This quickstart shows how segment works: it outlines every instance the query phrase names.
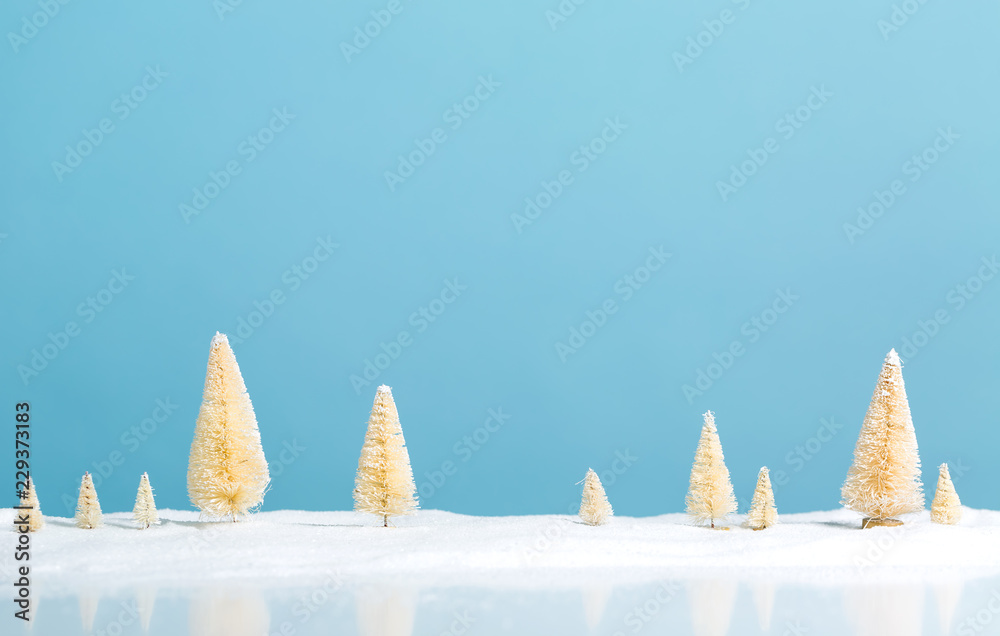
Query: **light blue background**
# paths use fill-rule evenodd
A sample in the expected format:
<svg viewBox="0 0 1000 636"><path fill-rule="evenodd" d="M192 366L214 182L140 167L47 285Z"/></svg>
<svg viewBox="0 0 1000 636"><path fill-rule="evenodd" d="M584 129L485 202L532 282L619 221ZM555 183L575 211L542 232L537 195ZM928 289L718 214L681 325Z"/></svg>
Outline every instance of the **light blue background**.
<svg viewBox="0 0 1000 636"><path fill-rule="evenodd" d="M387 3L244 2L221 18L208 0L186 6L69 2L25 43L0 45L2 350L7 435L12 436L15 401L33 404L32 470L47 514L67 515L81 476L119 451L123 460L98 487L105 510L130 510L141 471L149 471L160 507L187 508L186 465L211 336L230 332L276 287L288 297L235 351L253 400L275 481L263 508L347 509L375 385L392 385L419 485L449 460L458 468L422 506L487 515L567 512L588 466L602 472L618 515L649 515L681 510L703 411L714 409L738 498L748 500L761 464L789 476L775 491L780 512L833 508L884 355L940 309L950 318L904 367L930 497L940 461L966 466L955 482L965 504L997 509L998 317L1000 282L988 281L960 309L947 298L998 251L998 17L996 2L928 2L885 39L877 24L893 14L892 2L585 2L553 29L546 15L557 2L451 3L410 2L349 62L340 48ZM853 244L842 227L897 178L907 191ZM554 347L609 297L619 309L565 364ZM390 192L384 174L439 126L447 138L412 176ZM203 212L185 222L178 208L232 159L243 170ZM373 384L357 393L348 380L404 329L413 341ZM116 129L60 183L51 166L106 116ZM771 136L780 148L725 202L715 184ZM574 180L538 219L518 233L510 218L564 169ZM18 370L71 320L82 332L27 385ZM681 390L737 339L746 349L703 395L687 400ZM916 183L903 174L904 164L950 126L960 137ZM136 279L88 324L76 308L122 268ZM673 256L625 303L614 287L659 245ZM294 292L281 276L329 235L340 247ZM237 149L267 123L275 107L296 117L252 163ZM455 276L467 289L422 333L409 320ZM628 127L584 173L570 159L616 116ZM456 131L444 122L451 105L473 93L481 75L501 84ZM800 297L755 343L741 327L771 305L779 288ZM734 20L682 71L673 57L726 9ZM123 121L112 104L158 65L167 76ZM805 103L813 86L833 94L788 140L775 123ZM179 406L138 448L121 439L166 397ZM472 454L455 449L498 407L511 417ZM816 434L823 417L843 426L806 462L788 455ZM18 32L39 5L19 0L0 9L1 32ZM616 451L639 458L615 475Z"/></svg>

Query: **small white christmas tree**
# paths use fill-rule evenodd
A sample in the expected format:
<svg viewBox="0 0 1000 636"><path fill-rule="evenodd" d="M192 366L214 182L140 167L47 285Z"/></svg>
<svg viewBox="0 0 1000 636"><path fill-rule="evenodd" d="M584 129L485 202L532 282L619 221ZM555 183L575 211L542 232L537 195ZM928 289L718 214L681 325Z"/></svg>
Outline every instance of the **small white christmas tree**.
<svg viewBox="0 0 1000 636"><path fill-rule="evenodd" d="M866 516L862 523L863 528L882 525L898 525L902 523L895 516L922 510L924 506L918 448L903 380L900 359L893 348L886 357L854 451L854 460L842 489L842 504Z"/></svg>
<svg viewBox="0 0 1000 636"><path fill-rule="evenodd" d="M767 467L761 467L747 520L747 526L754 530L761 530L777 524L777 515L772 488Z"/></svg>
<svg viewBox="0 0 1000 636"><path fill-rule="evenodd" d="M378 515L383 518L383 525L387 527L389 517L410 514L418 507L415 484L413 479L411 466L396 407L389 386L383 385L378 387L359 460L354 493L354 510Z"/></svg>
<svg viewBox="0 0 1000 636"><path fill-rule="evenodd" d="M938 523L952 525L956 524L960 521L962 514L961 503L951 479L947 463L942 463L939 468L939 477L934 498L931 507L931 521Z"/></svg>
<svg viewBox="0 0 1000 636"><path fill-rule="evenodd" d="M709 521L712 528L715 528L715 522L736 511L737 505L717 430L713 413L709 411L704 414L704 422L691 473L689 490L686 499L687 513L700 522Z"/></svg>
<svg viewBox="0 0 1000 636"><path fill-rule="evenodd" d="M197 420L190 456L187 480L190 501L206 515L217 518L230 517L235 521L261 504L270 479L255 415L238 365L225 335L218 333L212 339L204 387L203 400Z"/></svg>
<svg viewBox="0 0 1000 636"><path fill-rule="evenodd" d="M589 468L585 477L581 504L579 512L579 516L586 524L594 526L605 524L613 515L613 511L597 473Z"/></svg>
<svg viewBox="0 0 1000 636"><path fill-rule="evenodd" d="M18 505L27 508L15 510L14 521L15 526L19 526L18 522L19 518L27 518L28 532L36 532L43 528L45 524L33 482L30 477L27 480L25 495L20 501Z"/></svg>
<svg viewBox="0 0 1000 636"><path fill-rule="evenodd" d="M83 477L79 492L78 503L75 516L76 525L80 528L89 529L99 528L103 525L102 513L94 485L89 472L86 472Z"/></svg>
<svg viewBox="0 0 1000 636"><path fill-rule="evenodd" d="M142 474L133 511L134 520L136 521L140 529L145 529L160 522L158 516L151 487L147 473Z"/></svg>

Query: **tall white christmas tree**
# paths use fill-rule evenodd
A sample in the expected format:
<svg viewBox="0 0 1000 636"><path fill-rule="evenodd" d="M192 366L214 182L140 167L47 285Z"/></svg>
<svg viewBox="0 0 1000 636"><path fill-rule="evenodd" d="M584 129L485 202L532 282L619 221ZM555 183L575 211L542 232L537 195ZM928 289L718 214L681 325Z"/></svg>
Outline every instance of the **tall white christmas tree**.
<svg viewBox="0 0 1000 636"><path fill-rule="evenodd" d="M89 529L100 528L103 524L102 512L90 473L86 472L82 480L79 492L78 503L75 516L76 525L80 528Z"/></svg>
<svg viewBox="0 0 1000 636"><path fill-rule="evenodd" d="M917 443L904 385L900 359L893 348L886 357L854 451L854 460L842 489L842 504L865 515L862 527L901 525L901 521L894 518L899 515L923 510L924 505Z"/></svg>
<svg viewBox="0 0 1000 636"><path fill-rule="evenodd" d="M601 525L607 522L613 514L613 511L597 473L589 468L585 477L582 498L579 515L584 522L591 526Z"/></svg>
<svg viewBox="0 0 1000 636"><path fill-rule="evenodd" d="M686 500L687 513L700 522L709 521L712 528L715 528L715 522L736 511L737 505L717 430L713 413L709 411L704 414L704 422L691 473L689 489Z"/></svg>
<svg viewBox="0 0 1000 636"><path fill-rule="evenodd" d="M388 526L388 517L410 514L418 507L415 484L413 479L411 466L396 407L389 386L383 385L378 387L358 465L354 492L355 510L382 516L384 526Z"/></svg>
<svg viewBox="0 0 1000 636"><path fill-rule="evenodd" d="M15 526L18 526L19 519L27 518L28 532L35 532L43 528L45 524L33 482L30 477L27 480L25 495L18 504L23 508L15 510L14 519Z"/></svg>
<svg viewBox="0 0 1000 636"><path fill-rule="evenodd" d="M235 521L261 504L270 479L254 411L236 360L225 335L218 333L212 338L201 408L198 416L190 455L187 480L190 501L206 515L217 518L230 517Z"/></svg>
<svg viewBox="0 0 1000 636"><path fill-rule="evenodd" d="M961 503L953 484L947 463L942 463L939 468L939 477L934 498L931 507L931 518L933 522L950 525L958 524L962 515Z"/></svg>
<svg viewBox="0 0 1000 636"><path fill-rule="evenodd" d="M772 488L767 467L761 467L746 524L753 530L761 530L777 524L777 515Z"/></svg>
<svg viewBox="0 0 1000 636"><path fill-rule="evenodd" d="M137 523L140 529L145 529L160 522L158 516L151 487L147 473L143 473L141 477L133 512L134 519Z"/></svg>

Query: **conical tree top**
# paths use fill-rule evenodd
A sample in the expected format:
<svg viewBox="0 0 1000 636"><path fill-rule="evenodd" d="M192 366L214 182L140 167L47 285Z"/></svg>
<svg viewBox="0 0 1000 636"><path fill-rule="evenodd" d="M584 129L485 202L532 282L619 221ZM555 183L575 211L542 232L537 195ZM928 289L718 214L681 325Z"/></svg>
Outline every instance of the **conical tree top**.
<svg viewBox="0 0 1000 636"><path fill-rule="evenodd" d="M93 529L103 526L103 517L96 491L92 479L89 472L85 472L81 482L78 501L75 518L76 525L81 528L88 529Z"/></svg>
<svg viewBox="0 0 1000 636"><path fill-rule="evenodd" d="M399 418L390 387L381 384L378 388L369 419L364 442L359 459L354 492L355 510L383 516L383 524L387 525L389 517L408 514L414 511L418 506L410 461Z"/></svg>
<svg viewBox="0 0 1000 636"><path fill-rule="evenodd" d="M140 484L137 493L135 504L133 510L133 517L141 529L146 528L159 522L158 514L155 506L155 502L151 487L147 473L143 473L140 479Z"/></svg>
<svg viewBox="0 0 1000 636"><path fill-rule="evenodd" d="M201 406L195 428L188 470L188 493L193 504L206 514L213 517L234 517L247 513L261 504L269 482L269 474L254 411L235 357L224 334L218 333L212 339Z"/></svg>
<svg viewBox="0 0 1000 636"><path fill-rule="evenodd" d="M603 525L613 514L613 510L608 500L604 489L599 477L595 471L589 468L585 477L579 517L588 525Z"/></svg>
<svg viewBox="0 0 1000 636"><path fill-rule="evenodd" d="M709 521L713 529L716 521L736 511L737 507L728 469L725 464L722 448L715 422L714 415L710 410L703 415L703 425L691 472L689 489L686 500L687 513L699 521Z"/></svg>
<svg viewBox="0 0 1000 636"><path fill-rule="evenodd" d="M901 362L894 349L886 355L854 452L854 460L842 489L842 504L866 515L869 521L864 525L881 525L898 515L922 510L924 505L917 443L902 375Z"/></svg>
<svg viewBox="0 0 1000 636"><path fill-rule="evenodd" d="M777 524L777 515L772 488L767 467L762 467L759 472L756 486L747 520L747 525L754 530L761 530Z"/></svg>
<svg viewBox="0 0 1000 636"><path fill-rule="evenodd" d="M951 479L947 463L939 465L939 476L935 493L931 507L931 521L938 523L952 525L956 524L961 520L962 512L961 502Z"/></svg>

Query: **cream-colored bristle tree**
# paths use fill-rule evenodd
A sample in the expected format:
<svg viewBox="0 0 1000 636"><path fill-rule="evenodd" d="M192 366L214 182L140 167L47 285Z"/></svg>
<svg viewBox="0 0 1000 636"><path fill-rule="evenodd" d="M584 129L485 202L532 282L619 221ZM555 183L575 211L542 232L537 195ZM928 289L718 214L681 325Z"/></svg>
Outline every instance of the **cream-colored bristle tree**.
<svg viewBox="0 0 1000 636"><path fill-rule="evenodd" d="M747 520L747 526L754 530L762 530L777 524L777 515L772 488L767 467L762 467L759 472L756 486Z"/></svg>
<svg viewBox="0 0 1000 636"><path fill-rule="evenodd" d="M582 499L578 516L587 524L594 526L605 524L613 515L613 511L597 473L589 468L584 480Z"/></svg>
<svg viewBox="0 0 1000 636"><path fill-rule="evenodd" d="M950 525L958 524L962 515L961 503L953 484L947 463L942 463L939 468L939 475L935 495L932 501L930 518L933 522Z"/></svg>
<svg viewBox="0 0 1000 636"><path fill-rule="evenodd" d="M45 524L33 482L30 477L26 481L26 490L18 505L24 508L15 510L14 521L15 526L18 526L18 519L27 518L28 532L35 532L41 530Z"/></svg>
<svg viewBox="0 0 1000 636"><path fill-rule="evenodd" d="M235 357L224 334L218 333L212 339L208 362L202 403L196 423L190 455L187 479L188 494L191 502L207 516L217 518L229 517L234 521L256 508L262 503L270 478L254 411Z"/></svg>
<svg viewBox="0 0 1000 636"><path fill-rule="evenodd" d="M160 522L159 521L153 494L147 473L142 474L133 511L134 518L140 529L145 529Z"/></svg>
<svg viewBox="0 0 1000 636"><path fill-rule="evenodd" d="M75 516L75 523L79 528L90 529L101 527L103 523L102 513L92 478L88 471L83 477L80 488L79 493L78 503Z"/></svg>
<svg viewBox="0 0 1000 636"><path fill-rule="evenodd" d="M896 516L923 510L924 504L918 447L902 376L901 360L893 348L886 357L854 451L854 459L842 489L842 504L865 515L862 528L902 524Z"/></svg>
<svg viewBox="0 0 1000 636"><path fill-rule="evenodd" d="M737 505L717 430L713 413L709 411L704 414L703 426L691 472L689 489L686 500L687 513L700 522L708 521L711 527L715 529L715 522L736 511Z"/></svg>
<svg viewBox="0 0 1000 636"><path fill-rule="evenodd" d="M409 458L398 415L390 387L383 385L378 387L359 460L354 492L354 510L382 516L384 526L388 526L388 517L410 514L419 506Z"/></svg>

